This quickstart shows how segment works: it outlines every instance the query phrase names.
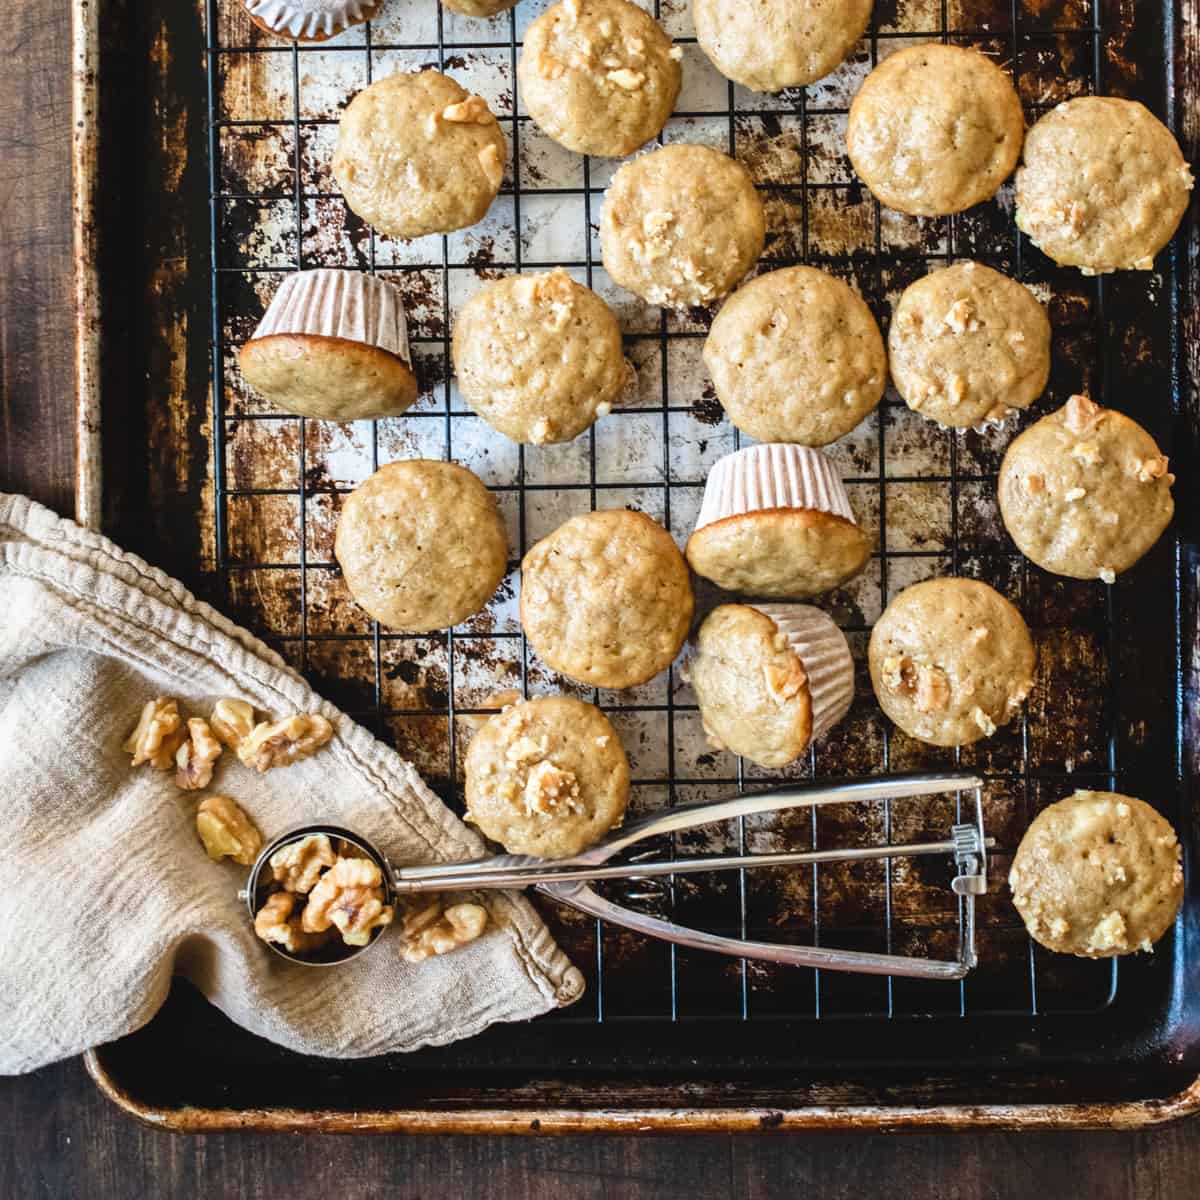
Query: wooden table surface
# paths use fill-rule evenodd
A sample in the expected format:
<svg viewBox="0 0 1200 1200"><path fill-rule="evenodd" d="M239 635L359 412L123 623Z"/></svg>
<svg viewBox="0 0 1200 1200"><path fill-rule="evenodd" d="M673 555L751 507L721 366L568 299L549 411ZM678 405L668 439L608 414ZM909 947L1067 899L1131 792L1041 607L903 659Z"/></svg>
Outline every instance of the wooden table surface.
<svg viewBox="0 0 1200 1200"><path fill-rule="evenodd" d="M844 1135L662 1138L353 1138L244 1135L176 1136L145 1128L120 1113L97 1094L77 1060L22 1078L0 1080L0 1198L22 1200L28 1197L270 1197L274 1200L343 1197L589 1197L767 1197L812 1194L828 1200L890 1195L956 1198L1045 1196L1169 1200L1200 1195L1200 1119L1142 1133L903 1136ZM69 132L69 8L67 0L3 0L0 9L0 296L0 489L26 492L63 513L71 513L73 464Z"/></svg>

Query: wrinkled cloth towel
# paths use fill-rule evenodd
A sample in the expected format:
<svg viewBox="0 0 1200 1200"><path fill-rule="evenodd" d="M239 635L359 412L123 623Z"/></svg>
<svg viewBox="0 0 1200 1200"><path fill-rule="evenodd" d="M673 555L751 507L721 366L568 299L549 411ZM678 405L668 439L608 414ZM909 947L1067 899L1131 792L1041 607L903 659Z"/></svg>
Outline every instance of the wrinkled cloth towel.
<svg viewBox="0 0 1200 1200"><path fill-rule="evenodd" d="M0 1072L22 1073L142 1027L162 1004L174 972L186 976L233 1021L264 1037L304 1053L349 1058L413 1049L471 1036L495 1022L526 1019L579 998L584 984L530 905L517 894L488 893L490 928L478 942L413 966L402 961L395 929L372 952L338 968L319 970L288 963L257 941L238 893L248 869L207 859L195 830L195 811L202 794L228 793L251 815L267 840L295 826L324 821L347 826L374 842L396 865L470 859L486 851L483 843L430 792L412 766L321 698L277 654L145 562L23 497L0 493L0 1006ZM181 715L208 717L220 696L242 697L272 719L318 711L334 723L335 737L307 761L257 775L226 749L205 792L178 790L171 773L131 765L123 744L147 699L177 697Z"/></svg>

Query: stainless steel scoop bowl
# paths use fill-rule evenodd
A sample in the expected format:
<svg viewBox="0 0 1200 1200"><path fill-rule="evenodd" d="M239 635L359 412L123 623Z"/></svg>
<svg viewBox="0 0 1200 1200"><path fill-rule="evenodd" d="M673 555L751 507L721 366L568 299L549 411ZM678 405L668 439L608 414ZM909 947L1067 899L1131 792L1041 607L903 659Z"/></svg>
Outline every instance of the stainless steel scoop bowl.
<svg viewBox="0 0 1200 1200"><path fill-rule="evenodd" d="M392 868L381 851L356 833L333 825L308 825L280 836L262 850L241 893L253 918L267 885L268 858L286 844L320 833L351 843L381 866L386 902L393 902L398 895L468 889L508 889L534 886L540 892L592 916L668 942L738 957L834 970L930 979L961 979L976 965L974 900L987 888L987 851L995 842L984 834L982 814L982 779L970 773L949 772L868 779L834 785L790 787L706 804L678 807L636 819L579 855L555 860L505 854L458 864ZM725 937L686 927L610 902L585 885L604 879L636 879L720 870L794 866L930 855L950 856L955 870L949 885L964 907L957 958L948 961ZM833 804L899 800L957 792L973 793L973 805L945 839L929 842L806 851L699 857L675 860L610 863L610 859L642 841L705 825L765 813ZM270 948L290 961L315 966L337 965L359 955L382 940L390 926L384 926L361 948L333 942L326 952L305 958L271 942Z"/></svg>

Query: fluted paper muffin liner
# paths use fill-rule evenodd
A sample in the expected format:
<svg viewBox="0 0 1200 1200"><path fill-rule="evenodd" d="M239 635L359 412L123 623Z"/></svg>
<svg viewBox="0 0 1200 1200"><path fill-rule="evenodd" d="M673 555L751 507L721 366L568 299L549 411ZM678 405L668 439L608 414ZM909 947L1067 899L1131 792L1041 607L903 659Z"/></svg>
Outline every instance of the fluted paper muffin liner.
<svg viewBox="0 0 1200 1200"><path fill-rule="evenodd" d="M255 339L277 334L307 334L334 337L371 345L392 353L411 366L403 301L399 290L382 279L359 272L330 269L317 269L288 274L277 291L254 334Z"/></svg>
<svg viewBox="0 0 1200 1200"><path fill-rule="evenodd" d="M299 40L325 40L354 25L373 18L378 5L378 0L243 0L246 10L260 23L277 34Z"/></svg>
<svg viewBox="0 0 1200 1200"><path fill-rule="evenodd" d="M807 509L826 512L856 523L839 473L827 457L818 450L791 444L764 444L747 448L725 456L714 465L708 477L696 529L729 517L766 509Z"/></svg>
<svg viewBox="0 0 1200 1200"><path fill-rule="evenodd" d="M812 725L811 741L819 739L845 716L851 705L854 693L854 665L847 641L843 633L826 613L813 606L798 604L754 604L756 609L771 619L799 658L807 675L810 694Z"/></svg>

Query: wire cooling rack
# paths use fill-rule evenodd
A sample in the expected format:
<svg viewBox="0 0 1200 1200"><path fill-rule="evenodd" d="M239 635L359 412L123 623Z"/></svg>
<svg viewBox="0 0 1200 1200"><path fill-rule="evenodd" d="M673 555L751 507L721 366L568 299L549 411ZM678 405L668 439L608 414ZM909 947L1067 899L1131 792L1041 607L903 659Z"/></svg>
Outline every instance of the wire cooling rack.
<svg viewBox="0 0 1200 1200"><path fill-rule="evenodd" d="M1137 786L1121 763L1123 700L1110 652L1122 629L1117 589L1048 577L1026 566L1003 533L994 498L999 457L1017 429L1082 389L1121 408L1112 391L1111 284L1054 267L1020 236L1013 221L1011 183L994 200L953 218L917 219L882 210L856 181L843 148L848 101L874 63L914 41L947 40L981 49L1011 70L1030 120L1070 96L1105 90L1105 27L1091 0L899 0L877 4L873 26L848 63L819 84L769 97L750 93L719 77L696 46L686 0L645 3L684 47L684 88L662 141L701 141L732 153L750 168L767 204L769 236L760 271L807 261L857 286L886 328L892 298L929 269L968 256L1020 278L1051 306L1056 358L1047 397L1007 429L955 435L915 416L890 391L878 413L831 448L862 526L878 536L878 550L862 577L821 601L848 634L859 667L858 694L849 718L789 771L771 774L705 746L692 694L676 668L629 692L592 692L555 675L526 648L516 615L517 563L528 546L575 512L626 505L643 509L686 540L711 463L743 443L719 408L699 355L712 312L651 309L610 283L595 241L603 192L617 164L573 155L551 143L523 113L514 72L523 31L549 0L527 0L491 21L466 21L429 0L389 0L380 19L321 45L292 46L258 33L235 0L207 0L213 339L212 562L229 612L264 636L333 700L404 753L458 811L463 747L489 696L510 688L571 692L600 704L621 731L635 777L634 810L705 799L782 778L837 777L961 764L988 775L987 824L1002 846L979 917L980 968L962 985L842 976L694 955L548 910L556 936L590 978L588 999L554 1020L1035 1015L1103 1010L1117 997L1117 965L1047 957L1029 941L1001 887L1009 856L1032 814L1077 786ZM614 305L638 376L638 396L567 447L516 447L486 427L461 400L451 376L449 338L456 311L485 279L561 264ZM332 557L332 541L340 500L382 462L413 457L453 458L476 471L499 497L514 554L508 579L485 612L444 635L408 636L382 630L351 602ZM340 108L373 78L426 65L442 68L489 101L511 143L508 177L489 215L472 230L403 243L377 235L348 212L328 172ZM864 667L866 636L889 596L915 580L950 573L985 578L1021 606L1039 644L1039 672L1026 714L990 740L956 752L919 745L888 725L875 705ZM377 271L404 291L422 397L403 418L341 426L282 415L248 392L236 369L236 350L252 332L282 272L319 266ZM721 932L951 958L961 921L945 864L896 861L626 885L623 901ZM912 840L948 828L956 806L950 799L842 815L831 809L709 832L656 849L677 855ZM1171 281L1152 276L1121 284L1121 318L1142 333L1169 386ZM1148 667L1147 685L1172 687L1168 664Z"/></svg>

